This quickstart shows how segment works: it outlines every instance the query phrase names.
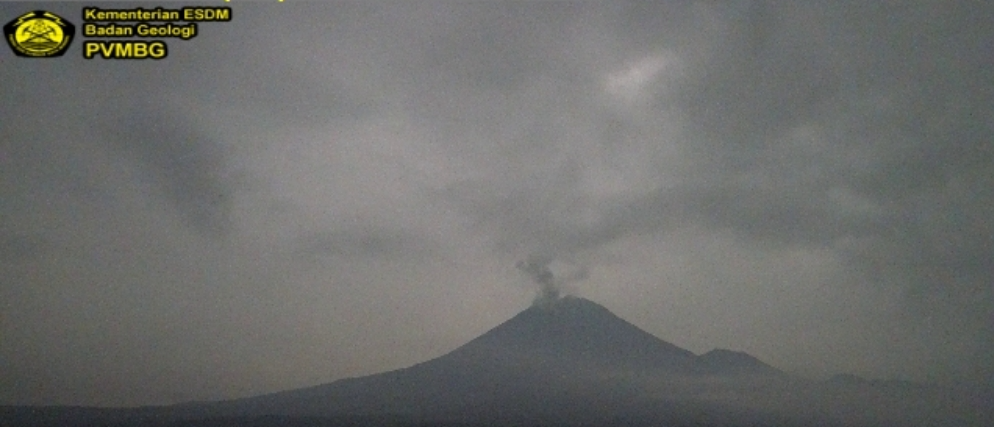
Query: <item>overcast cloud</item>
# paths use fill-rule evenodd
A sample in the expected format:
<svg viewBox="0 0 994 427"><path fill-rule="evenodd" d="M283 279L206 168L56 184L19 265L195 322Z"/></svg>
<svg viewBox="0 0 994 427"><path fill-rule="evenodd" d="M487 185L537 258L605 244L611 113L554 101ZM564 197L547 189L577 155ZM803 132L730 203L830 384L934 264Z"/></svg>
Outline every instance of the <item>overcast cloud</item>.
<svg viewBox="0 0 994 427"><path fill-rule="evenodd" d="M540 290L528 275L559 274L565 292L587 297L669 342L699 353L718 347L745 351L781 369L815 378L840 372L928 381L994 382L994 235L990 218L994 205L994 81L992 8L979 2L462 2L288 3L233 3L232 23L204 23L191 41L169 40L170 56L162 61L83 61L80 38L61 60L25 60L0 52L0 377L0 403L135 405L238 397L293 388L410 365L448 352L527 307ZM81 3L45 3L45 7L78 23ZM39 5L7 2L0 7L4 22Z"/></svg>

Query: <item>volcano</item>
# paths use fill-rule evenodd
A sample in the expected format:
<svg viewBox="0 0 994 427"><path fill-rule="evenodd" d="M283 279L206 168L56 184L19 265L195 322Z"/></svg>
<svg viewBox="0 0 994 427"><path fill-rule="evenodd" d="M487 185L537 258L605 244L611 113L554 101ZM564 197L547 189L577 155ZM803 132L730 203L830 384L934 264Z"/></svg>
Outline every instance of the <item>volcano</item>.
<svg viewBox="0 0 994 427"><path fill-rule="evenodd" d="M0 407L0 426L79 425L148 426L481 426L485 425L550 426L629 426L634 425L693 426L868 426L987 425L994 416L988 404L994 396L993 390L966 391L905 383L836 380L820 383L790 376L745 353L718 348L699 356L647 333L592 301L570 296L545 300L443 356L405 368L363 377L345 379L322 385L237 400L128 409Z"/></svg>
<svg viewBox="0 0 994 427"><path fill-rule="evenodd" d="M532 306L500 325L445 355L407 368L364 377L340 380L329 384L210 405L209 412L216 414L287 414L296 416L371 415L389 414L407 419L432 420L467 420L503 423L570 419L603 422L641 401L645 390L638 379L659 379L668 384L692 382L706 377L739 378L781 378L785 374L744 353L716 350L700 356L658 338L615 315L603 306L583 298L567 296L551 302Z"/></svg>

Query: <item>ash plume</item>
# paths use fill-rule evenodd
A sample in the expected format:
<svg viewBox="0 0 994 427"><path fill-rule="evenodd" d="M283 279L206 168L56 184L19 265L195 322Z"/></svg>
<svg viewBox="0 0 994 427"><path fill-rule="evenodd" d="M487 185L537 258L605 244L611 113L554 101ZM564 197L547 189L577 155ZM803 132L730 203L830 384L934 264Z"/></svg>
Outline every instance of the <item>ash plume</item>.
<svg viewBox="0 0 994 427"><path fill-rule="evenodd" d="M567 265L562 263L562 268L553 269L554 258L547 256L533 255L515 264L517 268L527 274L539 287L535 300L533 305L544 305L557 301L564 292L562 288L566 284L584 280L588 274L586 269Z"/></svg>
<svg viewBox="0 0 994 427"><path fill-rule="evenodd" d="M535 300L535 304L551 302L558 300L560 293L559 289L555 281L555 277L549 265L553 260L549 257L532 255L525 260L517 263L516 267L530 276L539 286L538 294Z"/></svg>

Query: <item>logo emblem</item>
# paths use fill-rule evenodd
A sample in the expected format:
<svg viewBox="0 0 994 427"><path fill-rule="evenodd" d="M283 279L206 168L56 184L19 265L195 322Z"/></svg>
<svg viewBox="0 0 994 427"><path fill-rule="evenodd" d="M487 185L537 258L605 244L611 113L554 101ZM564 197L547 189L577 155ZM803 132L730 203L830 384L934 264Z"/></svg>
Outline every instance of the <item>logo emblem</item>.
<svg viewBox="0 0 994 427"><path fill-rule="evenodd" d="M62 56L68 48L74 36L75 28L73 24L50 12L40 11L34 11L25 14L13 20L3 27L5 39L17 56L26 57L55 57Z"/></svg>

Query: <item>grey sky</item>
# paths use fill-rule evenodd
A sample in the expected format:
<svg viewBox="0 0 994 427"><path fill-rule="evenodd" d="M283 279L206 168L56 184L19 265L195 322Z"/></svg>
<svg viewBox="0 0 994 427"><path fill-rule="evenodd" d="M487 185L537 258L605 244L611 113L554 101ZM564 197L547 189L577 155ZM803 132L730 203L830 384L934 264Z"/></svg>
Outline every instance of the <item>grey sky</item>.
<svg viewBox="0 0 994 427"><path fill-rule="evenodd" d="M273 3L232 2L232 23L202 23L196 39L169 40L170 56L162 61L83 61L80 37L61 60L25 60L0 51L0 377L0 402L129 405L247 396L406 366L443 354L528 307L538 289L517 263L537 259L563 278L565 291L590 298L659 337L698 353L721 347L748 352L784 370L817 377L838 372L933 381L994 381L994 293L992 289L994 178L993 8L978 2L451 2ZM39 3L3 3L0 16L5 23ZM78 23L81 3L43 6Z"/></svg>

